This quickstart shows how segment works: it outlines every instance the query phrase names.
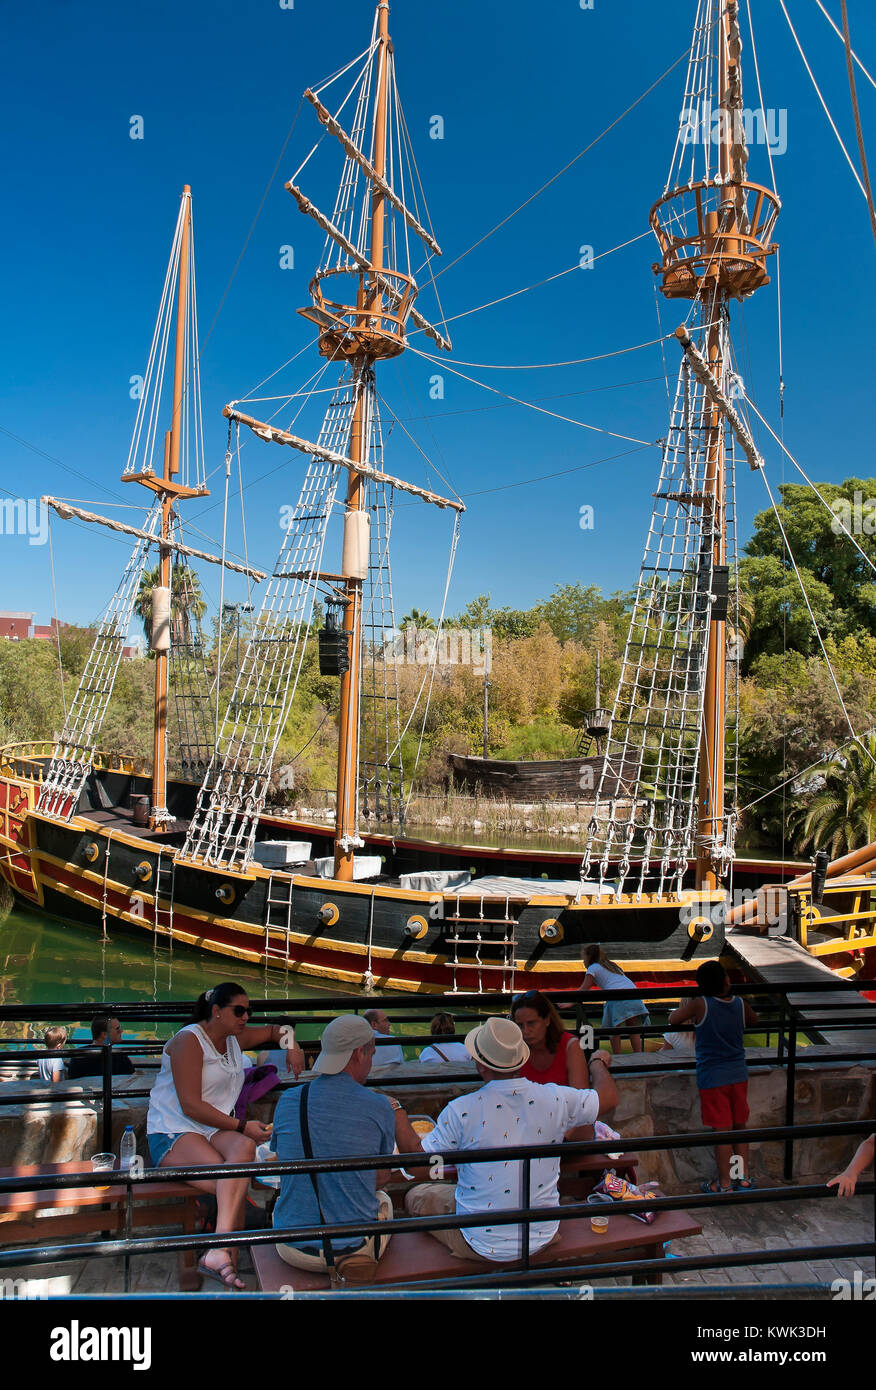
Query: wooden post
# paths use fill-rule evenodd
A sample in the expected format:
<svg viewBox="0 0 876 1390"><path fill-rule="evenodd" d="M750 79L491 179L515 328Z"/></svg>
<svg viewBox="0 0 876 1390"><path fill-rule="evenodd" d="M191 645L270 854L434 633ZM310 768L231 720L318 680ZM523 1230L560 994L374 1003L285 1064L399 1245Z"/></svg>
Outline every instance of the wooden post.
<svg viewBox="0 0 876 1390"><path fill-rule="evenodd" d="M718 876L712 855L702 841L723 834L725 747L725 621L710 620L709 628L707 662L705 681L703 726L700 750L696 875L697 887L711 891L718 887ZM724 564L726 551L725 486L723 418L715 405L709 419L709 452L704 491L703 524L712 524L712 568ZM717 380L721 381L721 324L718 315L719 295L712 300L714 322L709 334L708 357L710 368Z"/></svg>
<svg viewBox="0 0 876 1390"><path fill-rule="evenodd" d="M345 584L344 630L348 637L350 661L348 671L341 677L340 694L336 825L334 851L334 877L345 882L353 881L359 754L360 672L359 665L361 630L362 580L347 577ZM386 171L386 131L389 43L388 21L389 5L382 0L377 9L380 48L375 113L373 164L376 172L382 181ZM365 462L371 421L366 416L366 399L370 389L370 369L375 358L367 353L356 359L355 379L358 391L351 430L350 457L355 464ZM383 268L383 248L385 217L385 194L375 185L372 195L370 262L378 274ZM348 513L362 509L363 475L350 470L346 502ZM366 296L365 273L360 276L358 303L379 315L383 297L377 282Z"/></svg>
<svg viewBox="0 0 876 1390"><path fill-rule="evenodd" d="M179 258L172 414L169 447L165 447L163 481L169 483L179 471L182 439L185 341L188 298L191 215L191 188L186 184L182 194L185 207ZM153 768L150 825L154 828L169 819L166 804L166 761L169 666L169 652L158 650L155 654L155 682ZM165 489L162 493L162 512L161 535L163 541L169 541L173 502L171 493ZM171 551L167 545L160 545L160 587L171 589Z"/></svg>
<svg viewBox="0 0 876 1390"><path fill-rule="evenodd" d="M720 885L714 855L704 842L723 837L725 758L725 684L726 644L725 621L710 620L709 628L702 731L699 762L696 887L712 891ZM725 464L723 417L714 404L709 415L709 452L704 489L703 524L712 526L712 569L726 563ZM719 287L724 243L721 234L728 229L719 222L718 213L709 213L705 219L706 247L713 237L711 252L715 259L716 274L701 299L711 324L708 341L708 364L715 380L722 383L722 318L727 292ZM719 44L718 89L722 101L727 90L729 59L728 44L729 15L723 12ZM732 165L732 133L726 120L718 155L722 179L728 179Z"/></svg>

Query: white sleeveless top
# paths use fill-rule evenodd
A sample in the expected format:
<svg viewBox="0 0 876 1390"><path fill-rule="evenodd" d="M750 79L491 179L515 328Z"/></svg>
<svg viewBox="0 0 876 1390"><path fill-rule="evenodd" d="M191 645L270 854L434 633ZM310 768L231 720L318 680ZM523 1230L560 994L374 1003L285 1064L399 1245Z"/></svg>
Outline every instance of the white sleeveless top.
<svg viewBox="0 0 876 1390"><path fill-rule="evenodd" d="M197 1039L203 1052L201 1099L225 1114L231 1114L242 1090L244 1077L244 1062L237 1038L230 1036L226 1039L227 1055L220 1053L199 1024L191 1024L180 1030L176 1037L188 1032ZM208 1139L217 1131L216 1127L201 1123L184 1114L175 1087L167 1044L162 1053L160 1070L151 1090L147 1121L147 1134L179 1134L191 1132L202 1134Z"/></svg>

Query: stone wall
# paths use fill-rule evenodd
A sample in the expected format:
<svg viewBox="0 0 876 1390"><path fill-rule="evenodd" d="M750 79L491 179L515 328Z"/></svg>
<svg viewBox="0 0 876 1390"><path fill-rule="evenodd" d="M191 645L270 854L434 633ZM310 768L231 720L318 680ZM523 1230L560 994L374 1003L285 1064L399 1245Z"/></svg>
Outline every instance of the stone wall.
<svg viewBox="0 0 876 1390"><path fill-rule="evenodd" d="M0 1107L0 1166L68 1161L88 1157L102 1147L99 1107L75 1098L79 1088L65 1085L66 1104L46 1105L47 1091L59 1096L62 1088L14 1080L3 1085L23 1094L22 1104ZM645 1054L635 1060L646 1069L637 1075L617 1075L620 1102L610 1123L621 1133L626 1149L635 1149L635 1137L703 1130L693 1071L667 1072L659 1054ZM876 1118L876 1063L837 1066L830 1061L830 1048L806 1049L817 1064L798 1067L795 1088L795 1122L801 1124ZM449 1100L478 1084L441 1082L441 1067L384 1068L374 1074L382 1089L402 1100L410 1114L436 1115ZM716 1172L712 1149L707 1147L641 1153L640 1180L656 1180L666 1194L695 1190ZM751 1127L784 1124L786 1072L772 1064L766 1051L749 1053ZM844 1167L859 1141L851 1136L800 1141L795 1144L795 1179L801 1182L822 1182ZM139 1152L145 1154L146 1098L125 1100L123 1092L147 1087L152 1073L138 1073L128 1078L115 1078L117 1095L113 1107L113 1145L117 1153L124 1125L134 1124ZM782 1183L783 1143L754 1145L751 1169L761 1185ZM268 1123L281 1092L279 1088L259 1101L251 1113ZM413 1075L423 1081L417 1085L397 1085L402 1076Z"/></svg>

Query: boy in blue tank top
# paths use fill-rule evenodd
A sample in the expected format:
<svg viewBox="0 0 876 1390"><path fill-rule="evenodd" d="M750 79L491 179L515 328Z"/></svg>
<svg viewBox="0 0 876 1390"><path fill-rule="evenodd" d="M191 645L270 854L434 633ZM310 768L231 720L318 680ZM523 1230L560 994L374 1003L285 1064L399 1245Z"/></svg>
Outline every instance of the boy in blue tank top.
<svg viewBox="0 0 876 1390"><path fill-rule="evenodd" d="M669 1024L673 1028L694 1024L696 1045L696 1073L703 1123L713 1130L745 1129L749 1114L747 1095L748 1074L745 1057L744 1027L757 1025L758 1017L746 1001L733 995L730 979L720 962L714 960L703 963L695 974L701 994L683 1004L670 1015ZM701 1184L703 1192L724 1193L731 1191L732 1144L716 1145L718 1178ZM743 1167L743 1176L732 1181L732 1189L755 1187L748 1168L749 1146L740 1144L737 1151Z"/></svg>

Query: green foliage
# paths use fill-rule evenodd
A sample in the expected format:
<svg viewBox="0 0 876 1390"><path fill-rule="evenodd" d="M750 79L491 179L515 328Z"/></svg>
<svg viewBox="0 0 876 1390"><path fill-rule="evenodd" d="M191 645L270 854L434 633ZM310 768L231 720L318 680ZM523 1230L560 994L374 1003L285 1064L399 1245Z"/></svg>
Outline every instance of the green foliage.
<svg viewBox="0 0 876 1390"><path fill-rule="evenodd" d="M795 576L785 556L775 515L760 512L739 569L740 596L728 619L728 636L744 639L744 662L740 687L740 805L757 802L743 817L743 837L781 847L791 831L800 849L858 843L874 836L872 790L865 753L854 744ZM549 597L527 609L493 606L491 593L479 593L445 624L448 629L488 630L493 641L489 694L489 755L513 760L569 757L596 701L596 656L601 660L600 703L611 708L620 673L633 596L576 583L556 586ZM790 484L781 488L782 519L854 728L864 732L876 726L876 592L872 572L810 489ZM430 795L444 789L450 753L483 753L484 670L476 664L439 665L427 680L428 666L406 661L387 673L391 691L398 676L402 755L408 782L416 762L416 789ZM319 675L316 635L307 641L295 699L279 745L277 765L295 767L295 802L335 786L339 681ZM64 720L55 642L0 642L0 740L50 738ZM99 744L151 757L152 663L124 661ZM876 517L863 504L876 496L876 478L818 487L866 553L876 561ZM226 708L256 615L238 611L223 623L220 716ZM69 706L94 636L85 629L63 628L60 639L65 668L64 695ZM204 610L197 588L181 593L175 593L175 632ZM156 570L145 574L136 609L148 632ZM429 633L436 623L427 611L412 608L400 625ZM217 626L214 621L210 662L212 679L217 657ZM313 634L323 620L318 609Z"/></svg>
<svg viewBox="0 0 876 1390"><path fill-rule="evenodd" d="M171 621L174 640L192 642L194 632L206 612L207 606L202 593L199 577L189 566L181 563L173 563L171 574ZM141 621L148 646L151 642L152 632L153 592L160 584L160 566L156 565L150 569L144 570L134 605L134 614Z"/></svg>
<svg viewBox="0 0 876 1390"><path fill-rule="evenodd" d="M791 823L798 851L825 849L835 858L876 841L876 734L871 733L859 743L853 743L815 771L803 790L803 802L792 812Z"/></svg>
<svg viewBox="0 0 876 1390"><path fill-rule="evenodd" d="M546 623L560 642L575 641L587 644L591 641L597 624L605 623L621 642L625 636L632 596L618 592L605 599L596 584L585 587L579 583L557 586L549 599L537 605L533 611Z"/></svg>
<svg viewBox="0 0 876 1390"><path fill-rule="evenodd" d="M833 510L833 516L806 484L784 484L779 489L782 501L777 511L822 633L829 632L840 638L860 632L876 635L876 588L873 584L873 571L842 530L842 526L851 531L859 548L876 564L876 517L866 504L876 497L876 479L847 479L841 485L818 483L818 491ZM818 647L794 571L787 557L776 515L771 508L756 515L753 532L740 565L740 579L753 604L746 644L746 661L750 663L763 651L779 651L786 647L807 654Z"/></svg>

